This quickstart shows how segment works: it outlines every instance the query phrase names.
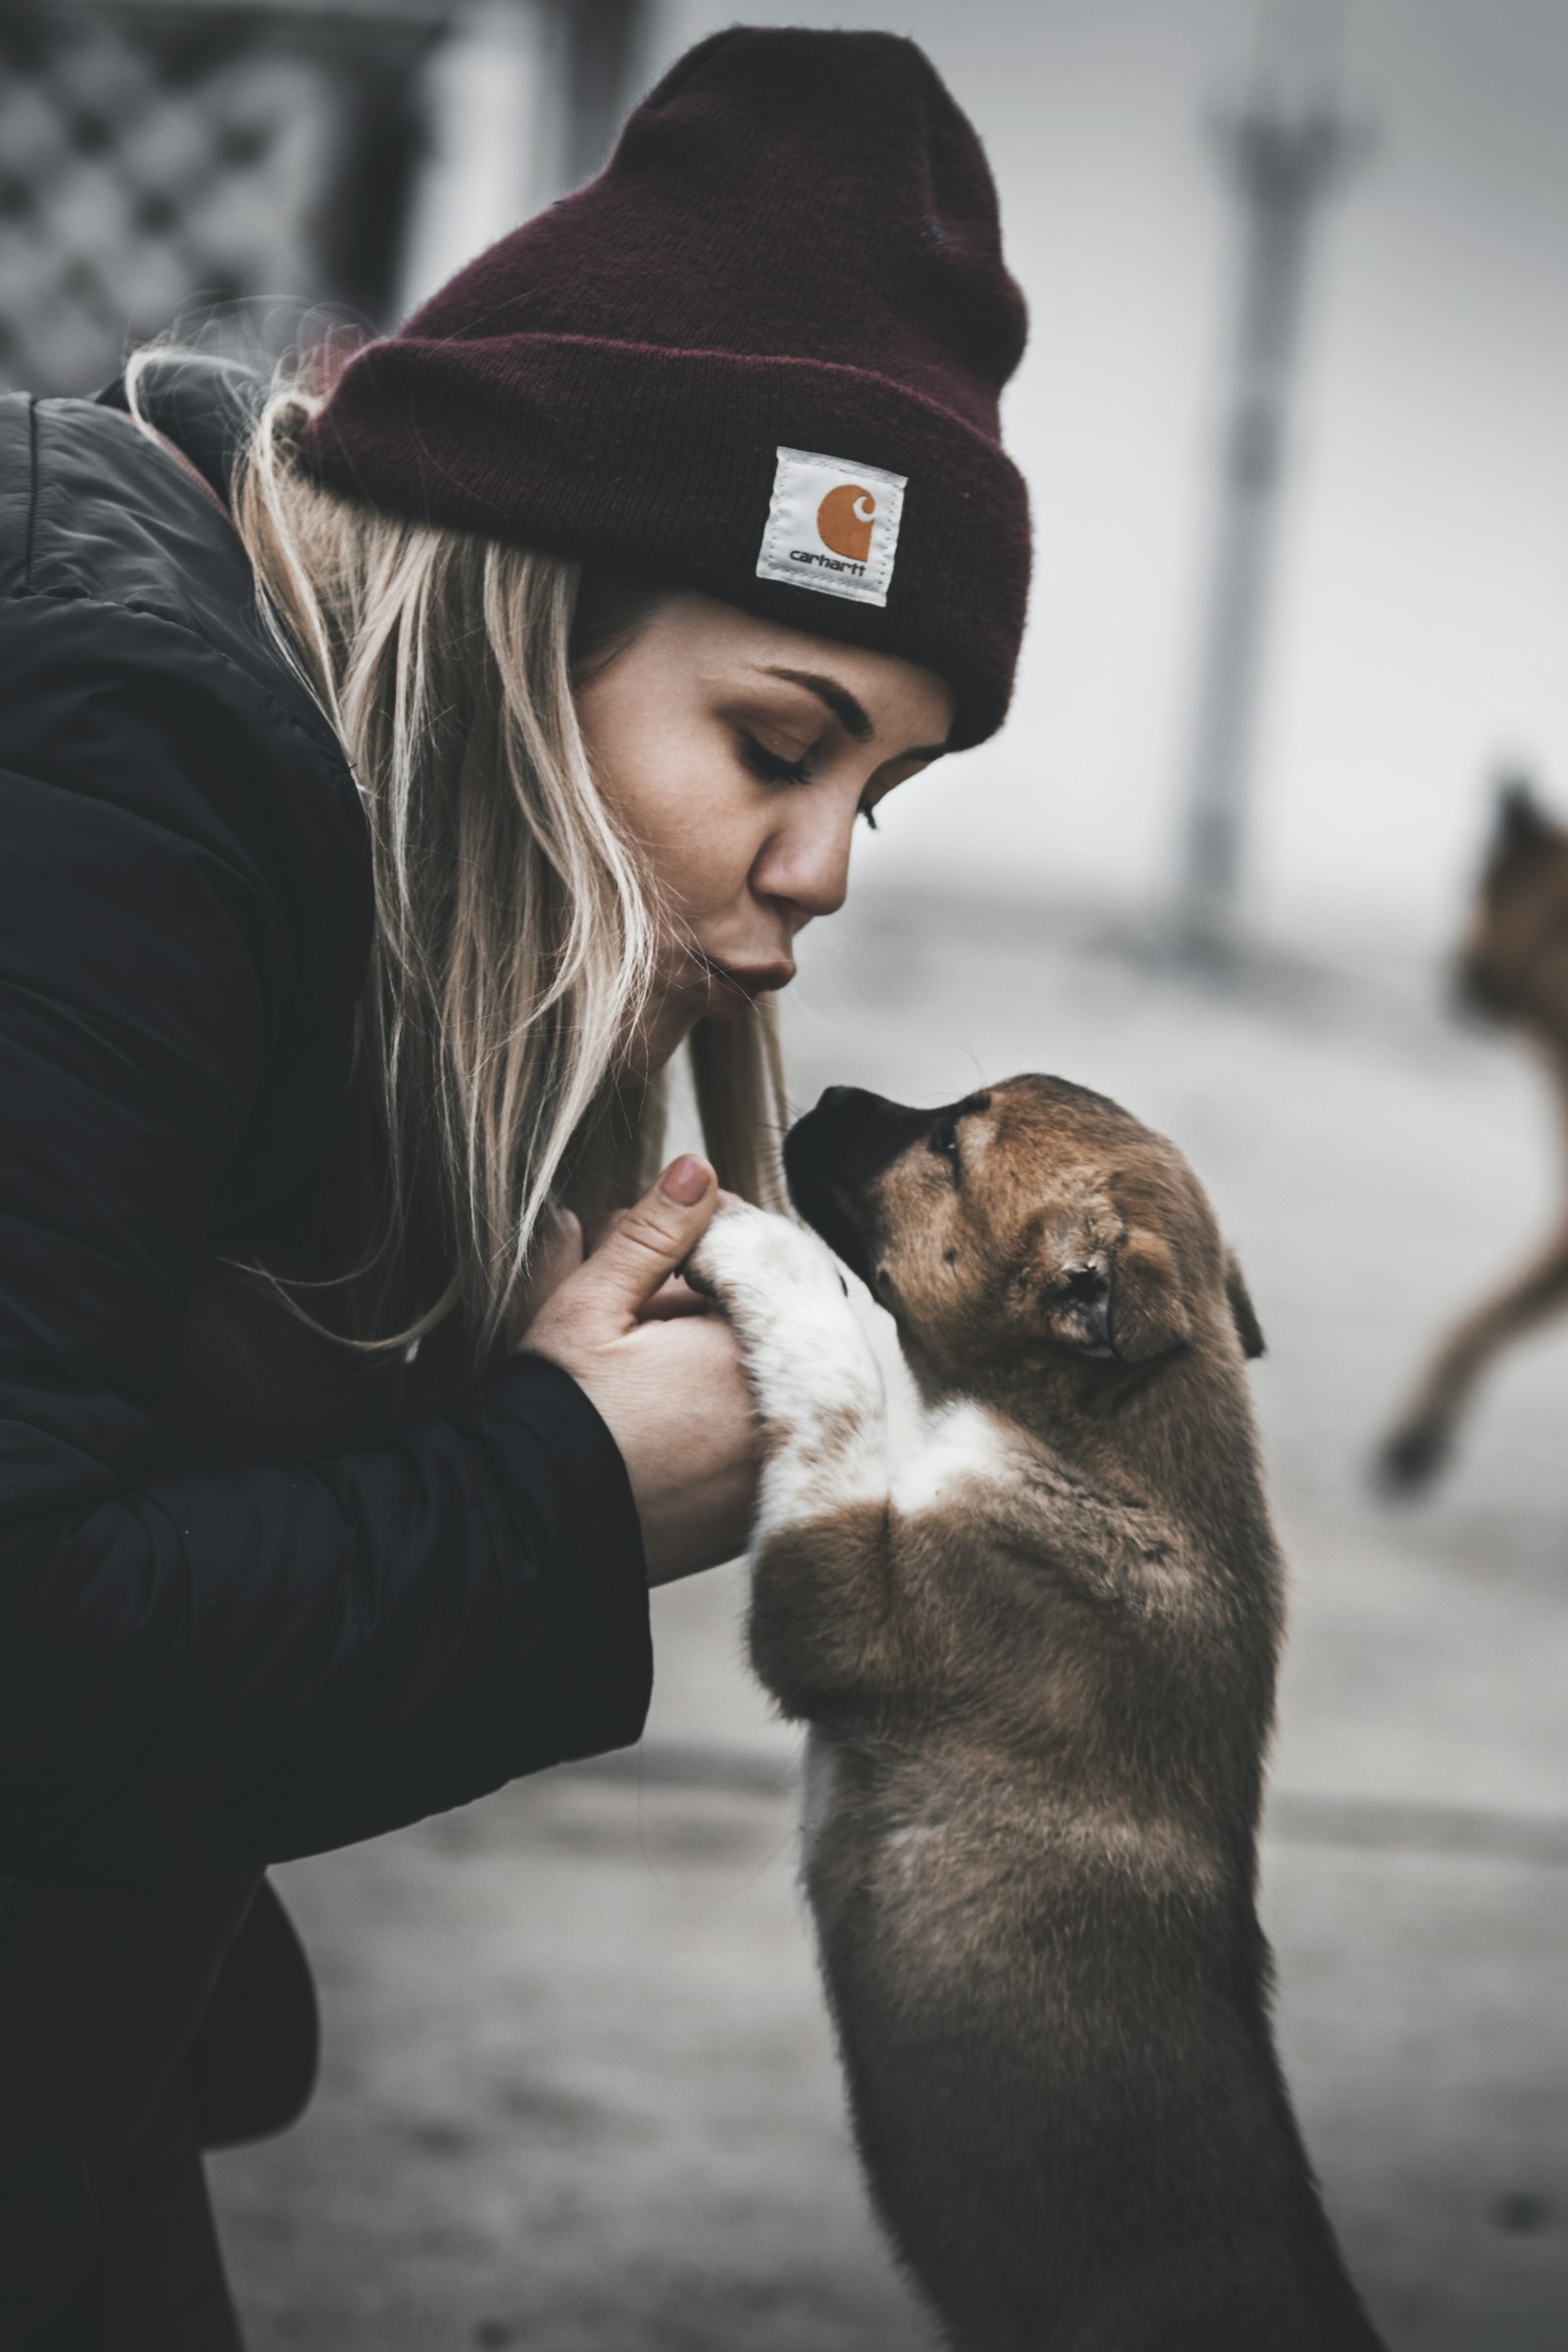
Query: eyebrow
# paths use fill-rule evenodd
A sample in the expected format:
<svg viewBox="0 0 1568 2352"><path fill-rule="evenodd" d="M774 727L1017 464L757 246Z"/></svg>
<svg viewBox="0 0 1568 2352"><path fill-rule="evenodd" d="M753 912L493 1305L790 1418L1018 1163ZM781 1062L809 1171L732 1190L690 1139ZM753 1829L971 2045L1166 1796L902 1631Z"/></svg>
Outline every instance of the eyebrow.
<svg viewBox="0 0 1568 2352"><path fill-rule="evenodd" d="M828 676L777 665L767 665L764 673L803 687L815 695L853 740L862 742L870 740L876 732L873 723L857 698L838 682ZM930 760L942 756L949 747L944 744L915 747L899 756L907 760Z"/></svg>

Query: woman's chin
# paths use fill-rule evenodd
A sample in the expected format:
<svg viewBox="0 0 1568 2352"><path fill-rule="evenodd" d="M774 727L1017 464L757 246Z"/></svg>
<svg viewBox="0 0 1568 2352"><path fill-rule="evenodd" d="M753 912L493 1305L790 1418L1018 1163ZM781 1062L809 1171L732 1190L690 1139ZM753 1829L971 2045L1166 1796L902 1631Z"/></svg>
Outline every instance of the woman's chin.
<svg viewBox="0 0 1568 2352"><path fill-rule="evenodd" d="M685 1004L663 1008L652 1018L645 1017L629 1041L622 1057L620 1073L623 1080L634 1085L646 1084L663 1071L690 1035L704 1007Z"/></svg>
<svg viewBox="0 0 1568 2352"><path fill-rule="evenodd" d="M709 977L701 990L682 989L656 1011L646 1011L626 1048L621 1066L622 1078L633 1084L643 1084L662 1073L703 1018L731 1022L756 1016L757 1001L751 993L715 974Z"/></svg>

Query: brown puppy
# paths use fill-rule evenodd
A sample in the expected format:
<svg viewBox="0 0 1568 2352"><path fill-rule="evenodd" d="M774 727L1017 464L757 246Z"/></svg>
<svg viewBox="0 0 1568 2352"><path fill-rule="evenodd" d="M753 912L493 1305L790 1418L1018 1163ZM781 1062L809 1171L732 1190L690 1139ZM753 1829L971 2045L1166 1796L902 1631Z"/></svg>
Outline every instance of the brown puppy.
<svg viewBox="0 0 1568 2352"><path fill-rule="evenodd" d="M1266 2012L1268 1955L1253 1908L1254 1843L1280 1632L1281 1571L1260 1481L1243 1359L1262 1347L1247 1293L1202 1193L1176 1150L1103 1099L1051 1078L1022 1077L931 1114L837 1088L790 1134L785 1160L795 1204L892 1313L923 1404L917 1437L890 1460L880 1377L833 1261L808 1233L750 1208L722 1210L693 1262L742 1335L767 1443L749 1631L755 1666L788 1716L809 1724L806 1875L863 2162L892 2241L962 2352L1362 2352L1376 2344L1318 2202L1272 2045Z"/></svg>
<svg viewBox="0 0 1568 2352"><path fill-rule="evenodd" d="M1475 1007L1517 1030L1538 1050L1552 1084L1568 1140L1568 832L1543 812L1527 784L1514 779L1500 789L1494 834L1479 886L1472 923L1457 963L1461 991ZM1448 1457L1458 1421L1484 1370L1503 1348L1568 1307L1568 1207L1541 1250L1513 1277L1461 1319L1444 1339L1378 1454L1378 1468L1387 1487L1407 1492L1429 1482Z"/></svg>

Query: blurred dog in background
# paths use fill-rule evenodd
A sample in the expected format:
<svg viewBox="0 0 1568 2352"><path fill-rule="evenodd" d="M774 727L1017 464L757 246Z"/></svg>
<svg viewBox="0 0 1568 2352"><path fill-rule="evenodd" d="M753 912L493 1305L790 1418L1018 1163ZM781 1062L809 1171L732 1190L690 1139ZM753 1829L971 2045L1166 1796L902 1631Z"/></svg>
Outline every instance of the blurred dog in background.
<svg viewBox="0 0 1568 2352"><path fill-rule="evenodd" d="M1473 1008L1520 1033L1537 1052L1556 1092L1568 1147L1568 830L1543 809L1528 782L1514 777L1499 787L1494 830L1478 889L1472 924L1458 956L1457 977L1462 997ZM1443 1341L1376 1457L1381 1483L1394 1492L1411 1492L1429 1483L1450 1455L1457 1425L1483 1372L1503 1348L1568 1307L1568 1209L1538 1254L1496 1292L1464 1315Z"/></svg>
<svg viewBox="0 0 1568 2352"><path fill-rule="evenodd" d="M867 2179L894 2245L961 2352L1377 2352L1316 2192L1271 2039L1267 1949L1254 1909L1256 1833L1282 1618L1282 1571L1263 1492L1245 1366L1263 1347L1245 1285L1199 1184L1176 1150L1103 1098L1054 1079L1023 1076L933 1112L836 1088L791 1131L784 1154L792 1200L816 1234L743 1205L721 1209L692 1259L692 1280L717 1298L739 1333L762 1421L765 1471L752 1556L751 1657L786 1715L808 1726L805 1875ZM819 1234L891 1313L922 1408L914 1436L891 1447L879 1367Z"/></svg>

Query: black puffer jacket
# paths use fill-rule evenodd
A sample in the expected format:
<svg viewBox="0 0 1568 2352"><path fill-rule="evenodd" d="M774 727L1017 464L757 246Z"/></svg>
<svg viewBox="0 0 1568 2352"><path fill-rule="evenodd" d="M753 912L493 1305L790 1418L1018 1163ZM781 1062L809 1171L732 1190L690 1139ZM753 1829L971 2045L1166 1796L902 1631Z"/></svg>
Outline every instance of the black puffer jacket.
<svg viewBox="0 0 1568 2352"><path fill-rule="evenodd" d="M623 1463L593 1406L559 1369L524 1357L408 1415L384 1379L291 1318L236 1262L319 1265L339 1188L352 1019L371 928L367 830L335 740L261 628L244 552L212 498L105 396L102 403L0 399L0 1876L14 1883L0 1925L0 2209L32 2216L0 2282L0 2330L41 2291L22 2275L75 2259L94 2196L193 2032L265 1863L377 1834L550 1763L636 1739L651 1684L644 1561ZM204 364L165 362L150 382L153 417L221 493L250 380Z"/></svg>

